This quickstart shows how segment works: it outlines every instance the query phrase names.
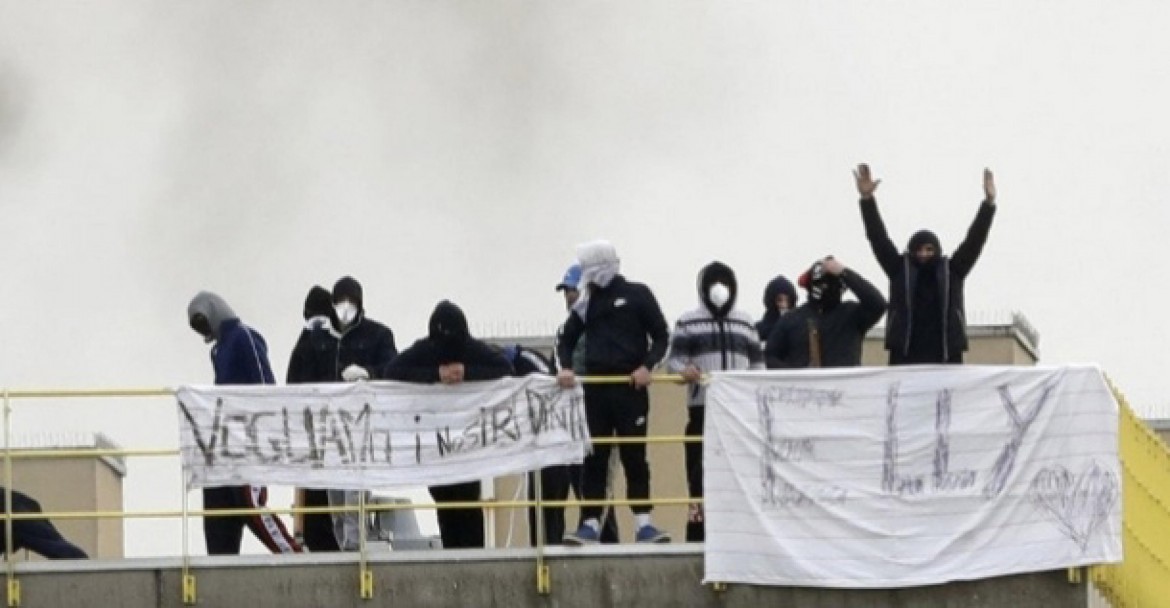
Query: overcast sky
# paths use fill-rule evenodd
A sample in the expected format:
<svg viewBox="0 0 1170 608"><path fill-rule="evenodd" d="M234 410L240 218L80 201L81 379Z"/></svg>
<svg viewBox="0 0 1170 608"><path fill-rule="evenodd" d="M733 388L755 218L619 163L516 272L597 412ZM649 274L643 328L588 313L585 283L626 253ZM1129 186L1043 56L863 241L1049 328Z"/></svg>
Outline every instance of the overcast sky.
<svg viewBox="0 0 1170 608"><path fill-rule="evenodd" d="M28 2L0 0L0 241L6 317L0 328L0 385L11 387L158 387L211 381L206 346L186 327L185 306L196 290L215 290L267 337L276 374L283 377L306 289L350 273L364 284L368 314L392 327L402 348L420 336L435 302L450 297L481 333L546 333L564 317L554 286L581 241L606 237L617 246L626 276L652 286L669 320L696 304L694 279L699 267L716 258L737 269L742 305L758 317L763 286L776 273L794 276L827 252L887 289L863 235L850 169L864 160L883 181L877 196L893 238L901 245L918 228L933 228L949 250L959 243L981 200L981 170L990 166L997 175L1000 208L987 246L967 285L967 309L974 320L1018 309L1039 329L1042 363L1097 362L1142 409L1170 405L1160 384L1170 343L1165 302L1170 84L1170 12L1162 2L1017 1L561 2L514 1ZM17 405L17 430L103 431L126 447L173 447L178 439L173 404L166 400ZM133 460L127 484L128 509L176 508L178 464ZM156 538L167 523L128 524L127 552L137 556L175 546Z"/></svg>

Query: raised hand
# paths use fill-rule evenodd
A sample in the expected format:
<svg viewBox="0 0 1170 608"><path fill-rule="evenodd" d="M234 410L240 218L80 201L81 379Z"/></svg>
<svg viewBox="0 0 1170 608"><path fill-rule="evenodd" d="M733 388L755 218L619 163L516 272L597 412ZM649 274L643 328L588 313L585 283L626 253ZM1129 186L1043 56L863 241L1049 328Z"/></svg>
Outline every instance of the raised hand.
<svg viewBox="0 0 1170 608"><path fill-rule="evenodd" d="M872 198L881 180L873 180L868 165L863 163L858 165L853 174L855 178L857 189L862 198Z"/></svg>
<svg viewBox="0 0 1170 608"><path fill-rule="evenodd" d="M822 261L825 271L834 276L840 276L847 268L837 259L830 255L823 259Z"/></svg>
<svg viewBox="0 0 1170 608"><path fill-rule="evenodd" d="M994 180L994 176L992 172L989 168L985 168L983 174L983 187L985 194L985 199L989 202L993 203L996 201L997 191Z"/></svg>

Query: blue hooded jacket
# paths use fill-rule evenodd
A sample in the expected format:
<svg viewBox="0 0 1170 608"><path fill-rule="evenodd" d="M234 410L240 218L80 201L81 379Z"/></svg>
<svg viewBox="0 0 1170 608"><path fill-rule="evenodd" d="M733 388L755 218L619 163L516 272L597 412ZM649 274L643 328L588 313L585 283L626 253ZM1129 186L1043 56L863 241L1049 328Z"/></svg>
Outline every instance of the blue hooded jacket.
<svg viewBox="0 0 1170 608"><path fill-rule="evenodd" d="M210 352L215 375L215 385L275 384L274 377L269 363L267 345L264 339L258 332L242 323L225 301L213 292L199 292L188 306L189 321L200 315L206 318L212 331L211 337L216 343Z"/></svg>

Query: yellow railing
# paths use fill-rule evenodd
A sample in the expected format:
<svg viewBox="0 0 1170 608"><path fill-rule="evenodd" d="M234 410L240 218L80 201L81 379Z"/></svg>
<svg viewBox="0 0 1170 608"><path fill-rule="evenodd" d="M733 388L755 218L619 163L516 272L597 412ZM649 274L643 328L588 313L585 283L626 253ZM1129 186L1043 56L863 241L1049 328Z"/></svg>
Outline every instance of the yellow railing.
<svg viewBox="0 0 1170 608"><path fill-rule="evenodd" d="M84 511L29 513L11 513L13 476L12 465L14 460L51 458L104 457L172 457L180 455L179 449L12 449L12 400L84 398L166 397L175 395L174 389L43 390L2 391L4 448L0 448L3 458L3 485L5 489L5 508L0 517L4 521L7 606L15 607L21 604L20 584L17 574L17 561L13 555L12 522L29 519L119 519L176 518L182 519L182 599L184 604L191 605L197 602L196 581L190 569L191 552L188 543L189 518L250 515L262 512L289 515L358 512L363 523L368 514L380 511L408 509L440 509L482 507L492 512L497 509L535 508L537 530L535 552L538 593L546 594L551 592L550 574L544 560L546 540L543 533L543 507L626 506L669 506L701 503L702 499L677 497L637 500L619 499L546 501L541 499L540 475L535 476L536 485L535 500L493 500L435 504L365 504L364 495L358 506L243 509L218 509L210 511L192 511L188 505L188 493L184 487L182 510L128 511ZM365 525L359 525L360 545L354 559L359 566L359 597L372 600L374 581L372 572L368 566L368 550ZM595 438L593 444L645 443L650 444L700 442L702 438L695 436L652 436L643 438ZM630 382L626 376L578 378L583 383L617 383ZM660 374L652 377L653 382L681 382L680 376Z"/></svg>
<svg viewBox="0 0 1170 608"><path fill-rule="evenodd" d="M1170 507L1170 450L1130 408L1123 395L1114 387L1120 410L1119 440L1123 472L1123 514L1124 560L1121 564L1095 566L1089 569L1090 579L1115 608L1170 605ZM685 505L702 501L688 497L661 498L642 501L617 499L601 500L542 501L538 475L537 482L536 500L492 500L476 503L446 503L439 505L398 504L327 507L270 508L263 511L278 514L338 513L357 510L364 522L366 514L383 510L482 507L489 509L536 507L538 533L536 550L537 592L550 593L549 571L544 560L544 544L541 506L586 506ZM185 604L196 603L195 579L190 570L190 551L186 541L189 518L254 514L257 510L190 511L185 490L182 510L134 511L50 512L39 514L1 514L6 535L7 606L20 606L20 587L13 555L11 523L24 519L181 518L183 522L182 570L183 578L182 598ZM12 462L18 459L115 456L134 457L177 456L178 449L92 449L38 450L2 448L6 509L11 509ZM3 421L5 446L11 446L11 401L15 399L63 398L156 397L174 395L171 389L3 391ZM363 536L355 558L360 570L359 596L372 599L374 579L369 567L364 525L360 527ZM700 437L654 436L644 438L597 438L594 443L677 443L702 441ZM615 383L628 381L626 377L612 378L581 378L583 382ZM678 376L655 375L654 382L678 382Z"/></svg>
<svg viewBox="0 0 1170 608"><path fill-rule="evenodd" d="M1120 406L1119 440L1123 474L1123 563L1095 566L1090 569L1090 580L1115 608L1140 608L1170 605L1170 451L1162 440L1134 413L1121 393L1114 387L1113 391Z"/></svg>

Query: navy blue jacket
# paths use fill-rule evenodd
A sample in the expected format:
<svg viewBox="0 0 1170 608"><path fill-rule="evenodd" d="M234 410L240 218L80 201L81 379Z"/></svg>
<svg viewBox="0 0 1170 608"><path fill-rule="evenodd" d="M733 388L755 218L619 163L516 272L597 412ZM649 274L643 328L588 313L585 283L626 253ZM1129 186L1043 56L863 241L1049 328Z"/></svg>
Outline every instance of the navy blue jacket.
<svg viewBox="0 0 1170 608"><path fill-rule="evenodd" d="M211 357L215 375L215 385L274 384L274 377L269 362L266 342L260 334L237 319L224 320L220 326L215 346L211 349Z"/></svg>

